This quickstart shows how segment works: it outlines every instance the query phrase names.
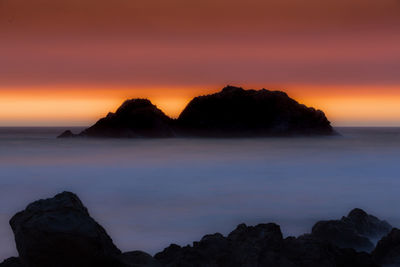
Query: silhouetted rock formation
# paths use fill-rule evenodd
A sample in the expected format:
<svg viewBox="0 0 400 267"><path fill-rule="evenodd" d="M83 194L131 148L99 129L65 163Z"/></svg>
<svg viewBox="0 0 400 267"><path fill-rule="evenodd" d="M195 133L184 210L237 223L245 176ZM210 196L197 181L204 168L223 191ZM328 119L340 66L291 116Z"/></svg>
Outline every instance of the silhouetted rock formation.
<svg viewBox="0 0 400 267"><path fill-rule="evenodd" d="M361 209L356 208L349 213L347 217L342 217L342 221L353 225L355 230L361 235L365 236L371 239L376 239L378 240L389 233L391 231L392 227L388 222L379 220L378 218L372 215L367 214L366 212Z"/></svg>
<svg viewBox="0 0 400 267"><path fill-rule="evenodd" d="M344 217L340 220L320 221L315 224L312 229L312 235L317 238L328 241L342 248L353 248L357 250L370 252L374 247L372 240L378 240L391 231L392 226L385 221L380 220L374 216L368 214L364 211L360 209L354 209L349 213L347 217Z"/></svg>
<svg viewBox="0 0 400 267"><path fill-rule="evenodd" d="M245 90L241 88L231 86L227 86L220 92L213 94L194 98L187 106L179 116L177 124L184 133L190 135L219 136L257 136L280 135L328 135L333 133L332 127L322 111L307 107L288 97L286 93L278 91L270 91L265 89L259 90Z"/></svg>
<svg viewBox="0 0 400 267"><path fill-rule="evenodd" d="M174 134L171 128L171 119L167 116L147 99L134 99L126 101L119 107L115 113L110 113L105 117L96 122L94 125L80 133L79 136L88 137L103 137L126 138L144 137L151 138L172 137ZM58 137L73 137L68 130Z"/></svg>
<svg viewBox="0 0 400 267"><path fill-rule="evenodd" d="M87 210L76 195L68 192L64 192L50 199L40 200L28 205L24 211L18 213L9 221L15 236L15 239L21 262L27 266L57 266L61 267L74 266L111 266L115 259L121 252L114 244L103 228L94 220L90 216Z"/></svg>
<svg viewBox="0 0 400 267"><path fill-rule="evenodd" d="M78 135L74 135L71 131L66 131L58 137L67 138L76 136L93 137L117 137L121 138L150 137L197 136L233 137L238 136L248 136L329 135L334 134L330 123L322 111L307 107L288 97L286 93L278 91L260 90L246 90L237 87L227 86L221 92L210 95L195 97L182 112L177 120L172 120L148 100L144 99L127 100L115 113L110 113L95 124Z"/></svg>
<svg viewBox="0 0 400 267"><path fill-rule="evenodd" d="M272 223L249 226L241 224L226 237L218 233L204 236L200 241L184 247L173 244L158 253L153 257L144 252L138 251L121 253L101 226L91 218L87 210L75 194L67 192L63 192L50 199L40 200L32 203L23 211L16 214L10 221L14 234L20 258L10 258L0 263L0 267L81 267L85 266L96 267L239 267L262 267L266 266L285 267L356 267L400 266L400 230L394 229L379 242L372 255L365 252L358 252L350 247L354 245L353 238L343 237L342 227L346 227L345 234L351 226L350 237L355 233L376 237L387 231L390 225L358 209L351 211L348 216L339 221L330 221L315 224L320 227L329 234L320 235L314 228L312 234L303 235L297 238L293 237L284 238L279 225ZM340 248L336 245L339 241L328 231L338 228L341 245L348 248ZM333 227L323 228L329 222L333 223ZM338 222L340 226L336 227Z"/></svg>
<svg viewBox="0 0 400 267"><path fill-rule="evenodd" d="M384 237L378 242L376 247L372 254L375 260L384 267L391 267L400 266L400 230L395 228L388 234L388 235Z"/></svg>
<svg viewBox="0 0 400 267"><path fill-rule="evenodd" d="M212 267L216 266L237 267L245 266L254 267L269 266L296 267L303 267L346 266L350 267L363 266L377 266L368 254L364 253L358 253L351 249L341 249L329 243L307 236L297 238L291 237L283 239L279 225L271 224L261 224L254 227L248 226L241 224L225 238L220 234L208 235L202 238L201 242L194 242L192 246L181 247L176 245L172 245L154 256L165 266L170 267L186 266L184 267Z"/></svg>
<svg viewBox="0 0 400 267"><path fill-rule="evenodd" d="M1 267L16 267L20 266L39 267L86 267L90 266L109 267L160 267L159 263L152 257L146 253L137 251L123 253L113 244L112 239L108 236L106 232L89 214L86 208L75 194L68 192L64 192L49 199L41 200L31 203L25 210L18 213L10 220L10 224L14 233L18 252L19 252L19 258L11 258L6 260L0 264Z"/></svg>

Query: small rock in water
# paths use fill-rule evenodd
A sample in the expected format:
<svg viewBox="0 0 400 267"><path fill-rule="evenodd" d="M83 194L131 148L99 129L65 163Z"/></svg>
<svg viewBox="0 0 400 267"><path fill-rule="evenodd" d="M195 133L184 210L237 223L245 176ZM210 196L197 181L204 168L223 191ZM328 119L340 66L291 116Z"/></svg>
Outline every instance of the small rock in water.
<svg viewBox="0 0 400 267"><path fill-rule="evenodd" d="M70 131L71 130L67 130L65 131L56 138L70 138L75 137L77 136Z"/></svg>

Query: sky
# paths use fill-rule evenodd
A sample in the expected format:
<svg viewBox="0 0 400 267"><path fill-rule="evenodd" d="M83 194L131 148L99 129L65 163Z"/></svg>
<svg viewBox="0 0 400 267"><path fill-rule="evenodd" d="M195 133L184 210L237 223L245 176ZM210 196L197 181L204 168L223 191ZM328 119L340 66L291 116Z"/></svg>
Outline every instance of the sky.
<svg viewBox="0 0 400 267"><path fill-rule="evenodd" d="M87 126L114 109L127 98L148 98L170 116L176 117L192 97L217 91L228 84L251 88L264 88L284 91L300 102L323 110L335 126L400 126L400 0L216 0L189 1L179 0L34 0L0 0L0 126Z"/></svg>

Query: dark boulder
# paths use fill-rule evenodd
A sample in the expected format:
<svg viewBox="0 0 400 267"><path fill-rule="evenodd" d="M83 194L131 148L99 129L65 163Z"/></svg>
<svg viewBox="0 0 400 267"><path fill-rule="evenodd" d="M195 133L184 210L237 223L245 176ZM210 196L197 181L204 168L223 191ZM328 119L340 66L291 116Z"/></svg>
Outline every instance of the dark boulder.
<svg viewBox="0 0 400 267"><path fill-rule="evenodd" d="M312 235L316 238L324 240L343 248L353 248L359 251L365 251L369 252L373 250L374 246L372 241L380 238L389 232L392 228L386 221L382 221L360 209L354 209L349 213L347 217L344 217L340 220L320 221L315 224L312 229Z"/></svg>
<svg viewBox="0 0 400 267"><path fill-rule="evenodd" d="M264 266L285 267L366 267L368 266L373 267L377 266L368 254L364 253L359 253L352 249L341 249L330 243L322 240L313 238L311 235L297 238L291 237L283 239L282 234L278 225L270 223L271 224L261 224L254 227L241 224L231 233L226 238L220 234L208 235L204 237L198 242L194 242L192 246L181 247L177 245L172 245L154 256L165 266L172 267L243 267L260 267Z"/></svg>
<svg viewBox="0 0 400 267"><path fill-rule="evenodd" d="M175 135L171 127L171 119L167 116L147 99L133 99L126 101L119 107L115 113L110 113L105 117L96 122L94 125L83 131L78 136L89 137L98 137L103 138L107 137L122 138L132 138L139 137L156 138L171 137Z"/></svg>
<svg viewBox="0 0 400 267"><path fill-rule="evenodd" d="M14 233L17 248L21 262L26 266L40 267L55 266L61 267L82 266L118 266L116 258L121 254L120 250L114 245L111 239L106 232L89 214L86 208L75 194L68 192L64 192L49 199L41 200L31 203L25 210L18 213L10 220L10 224Z"/></svg>
<svg viewBox="0 0 400 267"><path fill-rule="evenodd" d="M23 267L23 266L19 258L14 257L10 257L12 258L9 258L5 260L1 263L0 262L0 267Z"/></svg>
<svg viewBox="0 0 400 267"><path fill-rule="evenodd" d="M388 235L384 237L378 242L376 247L372 254L375 260L384 267L391 267L400 266L400 230L395 228L388 234Z"/></svg>
<svg viewBox="0 0 400 267"><path fill-rule="evenodd" d="M258 136L281 135L330 135L334 133L330 123L322 111L307 107L290 98L286 93L279 91L270 91L265 89L259 90L245 90L239 87L227 86L220 92L213 94L194 98L187 106L180 115L177 121L177 124L181 134L188 135L211 136Z"/></svg>

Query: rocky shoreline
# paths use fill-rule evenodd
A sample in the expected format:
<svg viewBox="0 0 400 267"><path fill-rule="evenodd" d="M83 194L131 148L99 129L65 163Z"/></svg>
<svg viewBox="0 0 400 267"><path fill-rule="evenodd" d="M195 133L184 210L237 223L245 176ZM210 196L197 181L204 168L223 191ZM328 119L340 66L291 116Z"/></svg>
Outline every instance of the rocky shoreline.
<svg viewBox="0 0 400 267"><path fill-rule="evenodd" d="M136 99L126 100L115 112L111 112L105 117L98 120L95 124L78 134L74 134L69 129L62 133L58 138L84 137L107 138L160 138L183 137L243 137L264 136L331 135L335 133L329 121L322 111L300 104L285 93L280 91L272 91L264 89L258 90L246 90L240 87L228 86L216 93L193 98L177 119L171 119L147 99Z"/></svg>
<svg viewBox="0 0 400 267"><path fill-rule="evenodd" d="M83 266L116 267L231 267L239 266L256 267L266 266L283 267L323 267L346 266L350 267L365 266L400 266L400 230L360 209L354 209L347 215L338 220L320 221L313 226L311 233L296 237L283 238L279 225L272 223L249 226L241 224L227 236L217 233L205 236L199 241L184 247L173 244L153 256L141 251L135 251L122 253L115 245L102 226L91 217L87 209L76 195L70 192L63 192L51 198L37 201L28 205L26 209L14 215L9 222L14 233L19 257L12 257L0 263L0 267L79 267ZM371 241L380 239L376 246Z"/></svg>

